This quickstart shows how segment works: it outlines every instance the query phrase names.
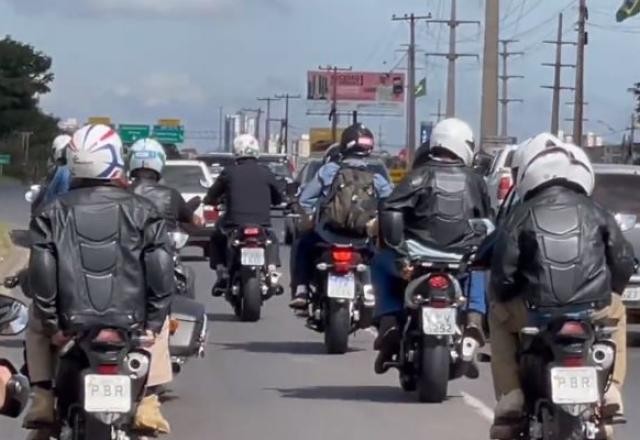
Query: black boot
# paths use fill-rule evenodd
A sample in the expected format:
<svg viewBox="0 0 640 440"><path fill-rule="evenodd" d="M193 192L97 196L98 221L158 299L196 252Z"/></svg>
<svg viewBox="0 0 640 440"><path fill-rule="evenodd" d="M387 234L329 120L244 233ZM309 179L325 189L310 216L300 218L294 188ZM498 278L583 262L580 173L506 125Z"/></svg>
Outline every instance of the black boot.
<svg viewBox="0 0 640 440"><path fill-rule="evenodd" d="M374 349L379 351L378 355L375 362L374 367L376 374L383 374L390 368L386 365L392 361L395 354L399 351L401 339L401 335L397 318L394 316L385 316L380 319L380 323L378 331L378 335L374 343Z"/></svg>

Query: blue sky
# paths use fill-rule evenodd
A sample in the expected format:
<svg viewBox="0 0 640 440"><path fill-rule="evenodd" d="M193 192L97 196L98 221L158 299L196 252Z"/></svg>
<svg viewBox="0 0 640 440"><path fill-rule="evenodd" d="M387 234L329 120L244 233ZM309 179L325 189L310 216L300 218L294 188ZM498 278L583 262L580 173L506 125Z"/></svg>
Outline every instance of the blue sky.
<svg viewBox="0 0 640 440"><path fill-rule="evenodd" d="M450 0L0 0L0 33L34 45L54 58L55 90L41 101L46 110L59 116L85 118L91 115L107 115L122 123L152 123L160 117L181 117L190 130L217 130L218 108L222 105L228 111L257 105L254 97L286 92L305 94L306 71L322 64L352 65L355 69L387 70L403 60L399 51L408 38L408 25L390 21L392 14L432 12L435 17L448 17ZM566 39L575 39L572 25L577 15L577 0L502 0L503 37L517 37L521 42L512 49L526 51L526 56L512 59L511 72L527 76L511 83L512 96L525 99L525 104L512 104L510 132L521 137L548 129L551 93L538 86L552 83L552 69L539 66L554 59L553 47L540 42L555 37L557 12L565 10ZM608 129L594 121L603 120L617 131L627 126L633 103L626 89L640 79L640 16L618 26L614 21L618 0L589 0L591 21L587 63L588 130L606 134ZM460 59L457 86L459 116L479 126L481 62L474 59ZM419 77L427 75L429 96L418 101L419 120L428 120L439 98L444 98L445 60L419 57ZM445 26L420 24L417 29L418 45L425 51L445 51L448 38ZM364 121L377 132L382 127L384 144L402 144L404 123L401 119L369 119ZM482 53L481 28L471 25L459 28L460 51ZM324 118L307 118L305 102L293 103L292 122L294 134L305 131L307 127L327 124ZM483 0L458 0L460 19L482 20ZM566 69L563 83L572 86L574 72ZM566 63L574 60L573 48L565 49ZM571 107L563 105L564 117L570 117ZM572 101L568 93L563 101Z"/></svg>

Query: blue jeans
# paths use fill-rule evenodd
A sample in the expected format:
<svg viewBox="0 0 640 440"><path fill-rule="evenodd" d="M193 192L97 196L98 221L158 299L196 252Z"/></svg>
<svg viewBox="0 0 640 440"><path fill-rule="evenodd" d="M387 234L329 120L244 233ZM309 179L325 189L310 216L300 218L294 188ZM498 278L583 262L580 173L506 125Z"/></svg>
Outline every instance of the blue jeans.
<svg viewBox="0 0 640 440"><path fill-rule="evenodd" d="M313 273L314 251L317 245L321 240L320 236L313 230L302 234L295 244L292 250L290 263L291 275L291 285L294 292L298 285L308 285L311 281Z"/></svg>
<svg viewBox="0 0 640 440"><path fill-rule="evenodd" d="M394 251L387 249L378 253L374 258L371 265L372 271L372 278L376 299L376 319L386 315L399 314L404 311L404 292L396 291L399 284L399 274L396 269L395 262L398 257ZM472 272L469 277L464 277L460 279L463 285L463 290L468 293L468 301L467 310L477 312L485 315L487 310L485 290L486 282L486 272Z"/></svg>

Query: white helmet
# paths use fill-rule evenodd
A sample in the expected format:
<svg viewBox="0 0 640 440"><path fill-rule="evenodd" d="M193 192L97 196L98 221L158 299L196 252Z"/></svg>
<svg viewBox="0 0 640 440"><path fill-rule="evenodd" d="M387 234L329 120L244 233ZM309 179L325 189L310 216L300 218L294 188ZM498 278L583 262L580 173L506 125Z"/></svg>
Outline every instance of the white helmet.
<svg viewBox="0 0 640 440"><path fill-rule="evenodd" d="M53 142L51 147L52 151L52 157L54 161L58 161L64 159L65 159L65 154L67 146L69 145L72 139L69 135L64 134L56 137Z"/></svg>
<svg viewBox="0 0 640 440"><path fill-rule="evenodd" d="M470 126L464 121L454 118L450 118L437 123L433 129L430 139L430 148L438 147L450 152L463 161L466 166L472 166L474 155L474 145L475 147L473 132Z"/></svg>
<svg viewBox="0 0 640 440"><path fill-rule="evenodd" d="M253 135L247 134L243 134L238 136L234 139L234 144L233 146L235 155L238 157L253 157L258 156L260 152L260 148L259 144L257 140Z"/></svg>
<svg viewBox="0 0 640 440"><path fill-rule="evenodd" d="M588 195L592 193L595 181L592 165L586 154L578 147L567 144L549 133L544 133L533 138L520 147L517 154L513 160L513 166L518 167L516 187L519 197L524 198L527 193L552 180L560 179L579 185Z"/></svg>
<svg viewBox="0 0 640 440"><path fill-rule="evenodd" d="M106 125L86 125L75 133L69 146L67 155L69 168L73 177L90 179L111 180L121 177L124 171L124 162L122 156L122 142L116 131Z"/></svg>
<svg viewBox="0 0 640 440"><path fill-rule="evenodd" d="M147 169L155 171L161 177L166 161L166 154L161 144L153 139L148 138L136 141L130 148L129 165L129 172L139 169Z"/></svg>

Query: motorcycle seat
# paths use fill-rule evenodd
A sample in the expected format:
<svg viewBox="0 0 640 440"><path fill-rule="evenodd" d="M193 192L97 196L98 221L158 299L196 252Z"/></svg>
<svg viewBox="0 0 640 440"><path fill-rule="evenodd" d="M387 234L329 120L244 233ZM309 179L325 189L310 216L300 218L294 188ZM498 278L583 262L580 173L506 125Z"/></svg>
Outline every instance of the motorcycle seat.
<svg viewBox="0 0 640 440"><path fill-rule="evenodd" d="M453 264L461 263L464 258L463 254L445 252L424 245L414 240L407 240L406 243L409 256L413 259L430 262Z"/></svg>

